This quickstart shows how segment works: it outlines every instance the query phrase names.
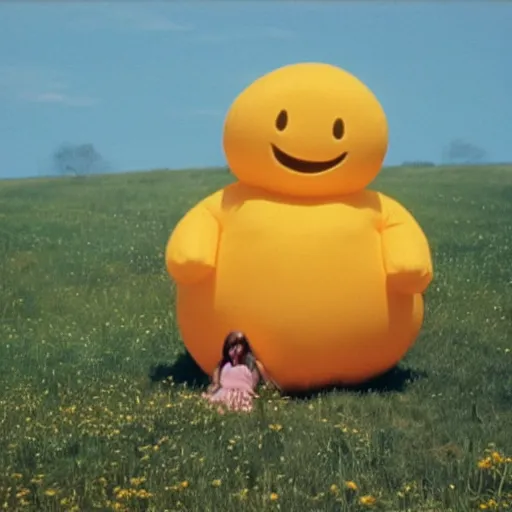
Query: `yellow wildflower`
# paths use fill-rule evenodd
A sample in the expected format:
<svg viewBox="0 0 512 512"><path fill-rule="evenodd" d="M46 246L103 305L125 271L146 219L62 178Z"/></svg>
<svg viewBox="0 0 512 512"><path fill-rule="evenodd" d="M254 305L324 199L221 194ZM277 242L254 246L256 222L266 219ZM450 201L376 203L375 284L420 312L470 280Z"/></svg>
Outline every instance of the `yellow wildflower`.
<svg viewBox="0 0 512 512"><path fill-rule="evenodd" d="M273 492L270 495L270 499L271 501L275 501L278 500L279 496L277 493Z"/></svg>
<svg viewBox="0 0 512 512"><path fill-rule="evenodd" d="M376 498L370 495L363 495L359 500L360 503L365 506L373 506L376 502Z"/></svg>
<svg viewBox="0 0 512 512"><path fill-rule="evenodd" d="M58 491L54 489L47 489L44 493L45 495L50 497L55 496L57 495Z"/></svg>
<svg viewBox="0 0 512 512"><path fill-rule="evenodd" d="M136 496L141 499L147 499L151 497L153 495L146 490L144 489L140 489L136 492Z"/></svg>
<svg viewBox="0 0 512 512"><path fill-rule="evenodd" d="M498 505L495 499L490 499L485 503L481 503L479 506L480 509L483 510L493 509L497 509Z"/></svg>
<svg viewBox="0 0 512 512"><path fill-rule="evenodd" d="M189 482L187 480L180 482L180 487L184 489L189 487Z"/></svg>
<svg viewBox="0 0 512 512"><path fill-rule="evenodd" d="M492 466L492 462L490 457L485 457L487 458L481 459L478 463L478 467L481 469L490 469Z"/></svg>
<svg viewBox="0 0 512 512"><path fill-rule="evenodd" d="M215 487L220 487L222 483L221 479L214 479L212 482L212 486Z"/></svg>
<svg viewBox="0 0 512 512"><path fill-rule="evenodd" d="M346 481L345 484L345 486L349 489L353 491L357 491L358 489L357 484L353 481Z"/></svg>
<svg viewBox="0 0 512 512"><path fill-rule="evenodd" d="M131 492L129 489L120 489L116 494L116 498L119 500L126 499L130 497L132 493Z"/></svg>
<svg viewBox="0 0 512 512"><path fill-rule="evenodd" d="M506 461L505 460L505 459L499 452L495 451L493 453L492 451L491 457L494 463L496 464L500 464Z"/></svg>
<svg viewBox="0 0 512 512"><path fill-rule="evenodd" d="M272 424L268 426L270 427L269 428L274 431L278 432L282 430L283 428L283 426L279 424Z"/></svg>
<svg viewBox="0 0 512 512"><path fill-rule="evenodd" d="M339 492L339 488L336 484L332 484L330 487L330 489L331 493L336 494Z"/></svg>

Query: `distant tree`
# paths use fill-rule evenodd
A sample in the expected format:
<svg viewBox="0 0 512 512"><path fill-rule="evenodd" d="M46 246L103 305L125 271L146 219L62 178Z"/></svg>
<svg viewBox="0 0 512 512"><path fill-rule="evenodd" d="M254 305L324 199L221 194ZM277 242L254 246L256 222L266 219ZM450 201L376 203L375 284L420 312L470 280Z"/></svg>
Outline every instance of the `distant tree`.
<svg viewBox="0 0 512 512"><path fill-rule="evenodd" d="M92 144L83 144L77 145L65 144L56 150L53 156L54 167L57 172L62 175L84 176L106 172L109 167L107 163L101 155Z"/></svg>
<svg viewBox="0 0 512 512"><path fill-rule="evenodd" d="M482 163L487 157L487 152L482 148L475 144L459 139L455 139L446 147L443 153L443 159L446 163L463 164L475 164Z"/></svg>

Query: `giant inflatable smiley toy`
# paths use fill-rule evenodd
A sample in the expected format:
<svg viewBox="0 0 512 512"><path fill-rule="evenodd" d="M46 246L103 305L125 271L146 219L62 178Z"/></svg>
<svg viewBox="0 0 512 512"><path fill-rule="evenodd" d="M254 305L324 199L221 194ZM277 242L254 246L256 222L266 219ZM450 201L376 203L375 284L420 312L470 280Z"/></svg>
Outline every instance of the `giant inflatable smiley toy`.
<svg viewBox="0 0 512 512"><path fill-rule="evenodd" d="M238 180L199 202L178 222L166 248L166 268L177 284L177 320L186 348L205 372L211 373L219 359L225 334L234 329L246 332L257 357L282 389L310 389L331 384L358 384L380 374L397 364L415 341L424 319L423 295L433 276L429 243L417 222L403 206L381 193L365 189L379 173L387 150L388 134L385 113L373 93L353 75L334 66L320 63L302 63L283 67L256 80L236 98L227 115L224 128L224 148L228 163Z"/></svg>

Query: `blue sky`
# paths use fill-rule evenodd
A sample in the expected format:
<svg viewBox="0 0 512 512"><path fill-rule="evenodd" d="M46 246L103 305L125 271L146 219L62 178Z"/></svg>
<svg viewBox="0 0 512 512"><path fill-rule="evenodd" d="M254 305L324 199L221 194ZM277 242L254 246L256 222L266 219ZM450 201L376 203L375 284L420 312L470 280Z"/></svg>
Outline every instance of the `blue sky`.
<svg viewBox="0 0 512 512"><path fill-rule="evenodd" d="M0 177L32 176L51 171L51 153L63 143L92 143L110 163L114 171L215 166L225 162L221 146L223 118L233 98L255 78L281 65L302 61L323 61L343 67L363 80L375 92L387 112L390 129L390 145L386 163L392 165L408 160L441 161L443 147L456 137L484 147L492 161L512 161L512 4L503 2L276 2L139 2L122 3L6 2L0 3Z"/></svg>

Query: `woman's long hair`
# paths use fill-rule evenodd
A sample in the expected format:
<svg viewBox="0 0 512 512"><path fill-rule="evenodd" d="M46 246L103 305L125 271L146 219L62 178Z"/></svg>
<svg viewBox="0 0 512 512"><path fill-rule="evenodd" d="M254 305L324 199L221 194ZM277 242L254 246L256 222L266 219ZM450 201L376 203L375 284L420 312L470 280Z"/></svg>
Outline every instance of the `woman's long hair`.
<svg viewBox="0 0 512 512"><path fill-rule="evenodd" d="M229 353L229 352L232 347L238 344L242 345L243 351L241 358L241 364L248 366L251 371L255 368L255 359L248 340L244 333L237 331L232 331L227 336L224 341L222 352L222 357L218 365L218 369L221 370L225 364L233 362Z"/></svg>

